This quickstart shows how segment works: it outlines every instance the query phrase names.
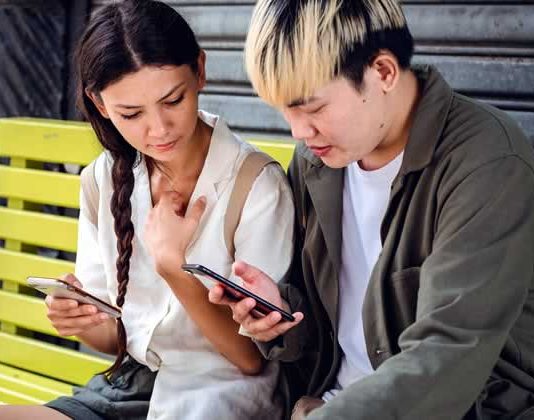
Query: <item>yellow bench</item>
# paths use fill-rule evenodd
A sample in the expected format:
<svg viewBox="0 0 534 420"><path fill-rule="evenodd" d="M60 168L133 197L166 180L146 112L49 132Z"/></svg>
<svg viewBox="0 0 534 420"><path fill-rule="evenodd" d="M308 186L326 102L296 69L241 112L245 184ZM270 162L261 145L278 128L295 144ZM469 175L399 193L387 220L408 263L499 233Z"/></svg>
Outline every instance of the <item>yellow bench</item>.
<svg viewBox="0 0 534 420"><path fill-rule="evenodd" d="M0 198L7 199L7 207L0 207L0 238L6 242L4 248L0 248L0 342L0 404L40 404L62 395L70 394L72 385L84 384L95 373L105 370L110 362L105 359L40 340L35 333L58 337L47 318L43 300L23 285L29 275L55 277L75 269L72 262L36 255L38 246L75 253L77 238L77 219L41 213L44 204L72 208L79 208L80 176L43 170L43 162L86 165L100 153L101 149L88 123L24 118L0 118L0 156L9 158L9 165L0 165ZM286 168L293 154L293 143L251 139L250 141L275 158Z"/></svg>

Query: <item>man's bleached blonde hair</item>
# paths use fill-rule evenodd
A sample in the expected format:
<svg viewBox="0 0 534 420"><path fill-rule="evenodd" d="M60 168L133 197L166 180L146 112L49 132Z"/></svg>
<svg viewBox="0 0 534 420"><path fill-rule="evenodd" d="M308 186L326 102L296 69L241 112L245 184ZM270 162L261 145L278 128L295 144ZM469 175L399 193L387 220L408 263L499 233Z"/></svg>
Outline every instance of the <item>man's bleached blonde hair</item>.
<svg viewBox="0 0 534 420"><path fill-rule="evenodd" d="M413 41L406 24L406 19L397 1L393 0L258 0L253 13L245 46L246 69L253 86L260 97L273 106L281 107L309 97L319 88L340 75L346 76L354 82L357 88L361 84L364 68L381 49L388 49L396 55L401 67L408 67L413 53Z"/></svg>

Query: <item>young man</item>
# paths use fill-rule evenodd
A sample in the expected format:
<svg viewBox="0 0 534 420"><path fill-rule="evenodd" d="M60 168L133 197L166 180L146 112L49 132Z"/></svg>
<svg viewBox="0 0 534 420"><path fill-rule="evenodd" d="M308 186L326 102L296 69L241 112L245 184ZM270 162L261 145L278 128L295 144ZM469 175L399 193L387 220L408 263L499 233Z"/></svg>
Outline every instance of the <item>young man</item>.
<svg viewBox="0 0 534 420"><path fill-rule="evenodd" d="M454 93L437 71L432 67L411 68L413 41L400 8L395 0L258 0L253 16L246 45L246 63L251 80L260 97L283 112L296 139L300 139L289 173L295 199L298 225L297 250L292 270L280 289L264 274L244 263L236 263L235 270L250 290L295 312L295 323L281 322L278 312L258 320L249 314L255 302L249 298L233 305L223 299L221 287L210 291L211 302L230 304L236 321L255 339L267 358L289 363L305 383L304 391L309 397L298 402L293 416L309 415L309 419L534 419L534 158L531 146L512 120L502 112Z"/></svg>

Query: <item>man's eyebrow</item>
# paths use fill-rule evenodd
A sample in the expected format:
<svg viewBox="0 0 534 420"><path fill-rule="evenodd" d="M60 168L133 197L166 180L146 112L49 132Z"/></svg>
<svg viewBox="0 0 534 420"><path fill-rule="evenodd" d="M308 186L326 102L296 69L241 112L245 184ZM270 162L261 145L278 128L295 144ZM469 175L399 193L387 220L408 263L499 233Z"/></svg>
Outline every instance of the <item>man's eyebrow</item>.
<svg viewBox="0 0 534 420"><path fill-rule="evenodd" d="M158 100L158 102L164 101L166 99L170 96L179 88L183 85L185 84L185 82L181 82L176 85L167 93ZM115 107L119 107L127 109L133 109L140 108L143 106L137 105L136 105L116 104Z"/></svg>
<svg viewBox="0 0 534 420"><path fill-rule="evenodd" d="M292 102L288 105L288 108L292 108L304 105L306 105L313 102L317 100L318 98L314 96L310 96L312 97L305 98L301 98L296 100Z"/></svg>

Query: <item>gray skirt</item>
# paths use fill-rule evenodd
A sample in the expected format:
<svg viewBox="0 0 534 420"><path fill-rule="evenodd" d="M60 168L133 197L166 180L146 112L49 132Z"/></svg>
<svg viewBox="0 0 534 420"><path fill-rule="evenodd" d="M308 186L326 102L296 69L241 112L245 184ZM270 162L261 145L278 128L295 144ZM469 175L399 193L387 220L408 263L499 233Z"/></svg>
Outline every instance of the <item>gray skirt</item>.
<svg viewBox="0 0 534 420"><path fill-rule="evenodd" d="M141 419L146 419L155 379L157 372L153 372L147 367L139 363L131 357L127 357L121 366L109 379L103 374L96 375L83 387L74 387L73 396L63 396L44 405L56 410L67 416L76 420L128 419L134 420Z"/></svg>

